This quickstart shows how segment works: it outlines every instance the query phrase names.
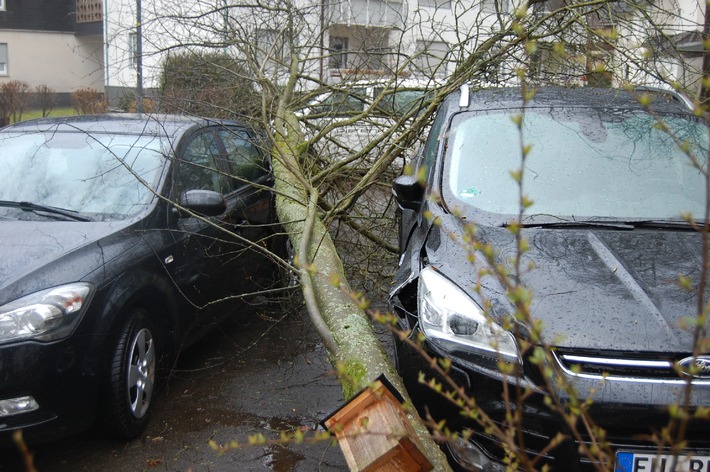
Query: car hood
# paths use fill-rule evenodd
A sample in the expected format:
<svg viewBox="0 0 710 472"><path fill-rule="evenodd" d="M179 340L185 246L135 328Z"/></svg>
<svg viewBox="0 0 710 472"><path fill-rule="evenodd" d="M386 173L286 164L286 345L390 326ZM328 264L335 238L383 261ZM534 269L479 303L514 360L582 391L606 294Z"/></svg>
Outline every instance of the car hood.
<svg viewBox="0 0 710 472"><path fill-rule="evenodd" d="M699 281L702 264L700 235L692 231L588 229L554 229L536 228L522 231L531 248L524 255L522 285L532 290L533 298L531 309L532 317L543 322L543 340L555 346L603 351L611 350L669 352L688 352L694 343L692 330L684 327L683 318L696 316L698 291L680 288L679 276L688 277L695 285ZM463 234L457 221L454 228L433 229L427 244L427 253L432 264L471 293L473 298L480 298L473 289L479 269L485 268L484 257L479 254L473 267L461 251L461 243L450 238L437 236L438 231L454 230L451 234ZM501 228L481 228L477 234L481 242L494 245L501 261L509 260L515 253L515 240L508 230ZM500 284L490 276L482 280L483 293L492 299L496 317L513 311Z"/></svg>
<svg viewBox="0 0 710 472"><path fill-rule="evenodd" d="M0 292L4 292L13 286L25 293L62 283L79 280L103 265L105 261L116 255L108 253L96 242L113 234L120 233L131 222L75 222L1 221L0 226ZM15 289L9 293L3 293L3 297L13 297ZM78 258L69 256L80 251L84 252ZM111 252L120 248L113 246ZM128 245L135 244L127 241Z"/></svg>

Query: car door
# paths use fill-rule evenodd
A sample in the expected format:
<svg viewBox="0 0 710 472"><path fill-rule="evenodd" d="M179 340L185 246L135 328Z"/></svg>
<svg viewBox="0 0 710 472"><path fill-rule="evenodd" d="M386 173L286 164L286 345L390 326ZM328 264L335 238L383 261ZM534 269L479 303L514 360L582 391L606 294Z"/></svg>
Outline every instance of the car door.
<svg viewBox="0 0 710 472"><path fill-rule="evenodd" d="M228 204L226 210L222 215L208 217L183 213L177 222L177 238L180 242L174 262L174 278L189 300L198 310L197 322L201 325L208 323L215 313L227 311L227 304L217 302L232 294L228 274L234 242L231 232L231 210ZM180 196L191 190L208 190L221 194L226 201L232 190L231 181L226 170L223 153L215 129L210 127L198 131L187 137L178 148L173 164L172 201L180 201Z"/></svg>
<svg viewBox="0 0 710 472"><path fill-rule="evenodd" d="M442 138L442 130L447 120L447 115L440 110L431 128L424 146L413 163L415 168L414 175L421 179L425 182L429 182L441 144ZM409 239L415 227L420 223L422 215L421 210L417 211L410 209L400 208L399 221L399 250L402 254L408 245Z"/></svg>
<svg viewBox="0 0 710 472"><path fill-rule="evenodd" d="M233 269L235 287L243 293L254 293L269 287L273 277L273 267L265 250L273 250L274 236L277 231L274 203L274 196L272 191L273 177L268 159L268 151L264 149L256 134L246 128L234 126L225 126L217 131L224 149L225 159L234 190L227 196L227 204L232 210L228 217L230 225L240 239L232 251L234 258L239 258Z"/></svg>

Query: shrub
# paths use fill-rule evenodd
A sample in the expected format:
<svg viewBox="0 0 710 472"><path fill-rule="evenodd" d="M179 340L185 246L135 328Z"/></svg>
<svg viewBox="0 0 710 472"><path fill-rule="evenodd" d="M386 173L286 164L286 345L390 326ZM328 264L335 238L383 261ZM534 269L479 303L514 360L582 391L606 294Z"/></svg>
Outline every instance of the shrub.
<svg viewBox="0 0 710 472"><path fill-rule="evenodd" d="M90 87L86 87L78 90L72 93L72 104L75 110L79 114L90 114L105 113L108 109L108 103L103 94L97 90Z"/></svg>
<svg viewBox="0 0 710 472"><path fill-rule="evenodd" d="M4 124L8 124L11 117L13 122L21 120L23 111L28 102L30 86L25 81L13 80L0 85L0 119Z"/></svg>
<svg viewBox="0 0 710 472"><path fill-rule="evenodd" d="M260 95L255 91L251 82L243 79L245 70L240 61L223 53L183 53L167 56L162 65L159 90L162 110L169 113L186 113L195 115L225 118L241 117L243 118L256 117L260 106Z"/></svg>
<svg viewBox="0 0 710 472"><path fill-rule="evenodd" d="M158 104L153 98L144 97L142 101L143 112L148 113L153 113L158 111ZM137 100L134 98L128 98L121 101L120 108L126 111L133 113L137 112Z"/></svg>
<svg viewBox="0 0 710 472"><path fill-rule="evenodd" d="M58 97L56 91L52 88L46 85L40 85L35 88L35 94L42 111L42 117L48 116L58 101Z"/></svg>

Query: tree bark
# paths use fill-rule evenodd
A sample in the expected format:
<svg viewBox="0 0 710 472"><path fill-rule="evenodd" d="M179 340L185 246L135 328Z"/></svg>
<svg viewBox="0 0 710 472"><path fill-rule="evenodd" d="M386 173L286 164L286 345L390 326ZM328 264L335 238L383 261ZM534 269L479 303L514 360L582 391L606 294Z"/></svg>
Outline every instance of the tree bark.
<svg viewBox="0 0 710 472"><path fill-rule="evenodd" d="M351 298L342 263L326 227L317 214L317 193L299 172L298 155L303 139L295 116L282 110L282 117L277 121L273 165L275 176L276 207L278 216L296 249L298 267L309 315L328 348L332 363L340 373L345 399L349 398L383 374L403 396L406 400L408 416L428 459L437 471L450 470L444 455L430 436L425 426L413 407L401 380L373 330L367 315Z"/></svg>

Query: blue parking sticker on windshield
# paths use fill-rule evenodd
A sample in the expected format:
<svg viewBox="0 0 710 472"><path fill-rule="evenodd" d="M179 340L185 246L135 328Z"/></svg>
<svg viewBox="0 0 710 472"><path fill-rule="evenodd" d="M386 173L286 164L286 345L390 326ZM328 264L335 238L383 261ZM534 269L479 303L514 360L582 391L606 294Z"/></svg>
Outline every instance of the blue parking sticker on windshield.
<svg viewBox="0 0 710 472"><path fill-rule="evenodd" d="M477 196L480 192L477 188L473 187L468 188L461 191L459 196L463 198L471 198Z"/></svg>

